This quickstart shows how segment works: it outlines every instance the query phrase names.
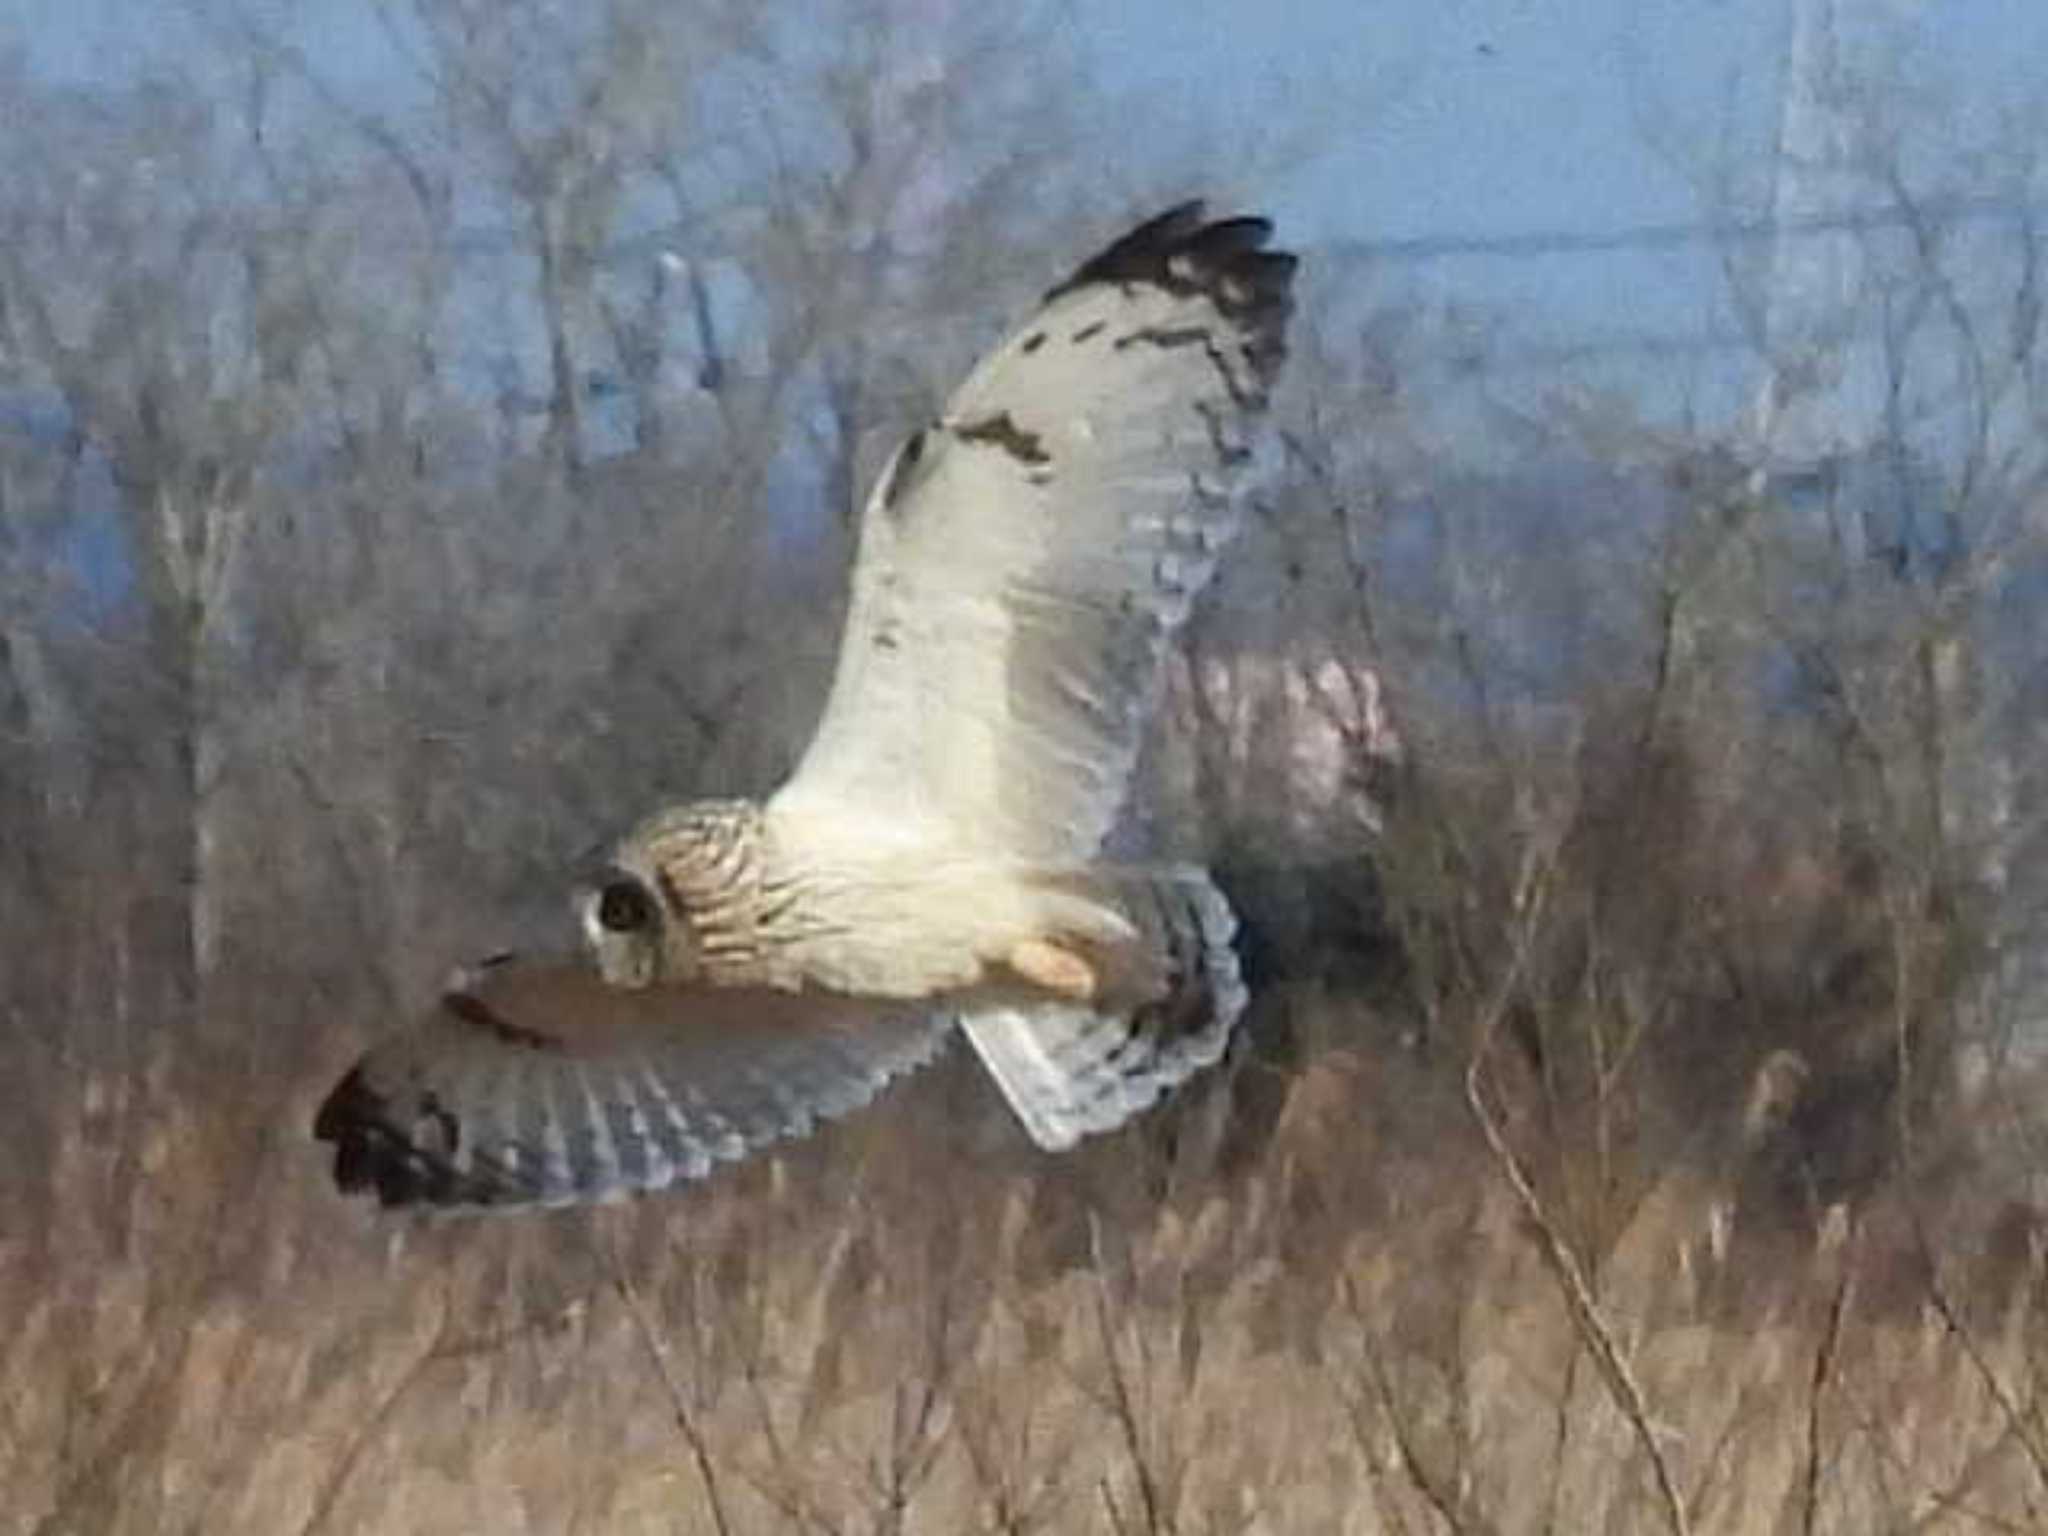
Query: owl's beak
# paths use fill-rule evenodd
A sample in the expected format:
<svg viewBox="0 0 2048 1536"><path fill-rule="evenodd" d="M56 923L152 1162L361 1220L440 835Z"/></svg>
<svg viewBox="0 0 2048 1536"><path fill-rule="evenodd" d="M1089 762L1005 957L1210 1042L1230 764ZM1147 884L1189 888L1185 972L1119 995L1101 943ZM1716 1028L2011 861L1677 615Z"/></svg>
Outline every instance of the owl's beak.
<svg viewBox="0 0 2048 1536"><path fill-rule="evenodd" d="M524 966L571 967L590 963L576 912L583 898L579 890L573 903L550 902L546 906L512 914L504 923L492 926L492 945L474 959L454 966L443 981L444 992L474 991L490 973L515 963Z"/></svg>

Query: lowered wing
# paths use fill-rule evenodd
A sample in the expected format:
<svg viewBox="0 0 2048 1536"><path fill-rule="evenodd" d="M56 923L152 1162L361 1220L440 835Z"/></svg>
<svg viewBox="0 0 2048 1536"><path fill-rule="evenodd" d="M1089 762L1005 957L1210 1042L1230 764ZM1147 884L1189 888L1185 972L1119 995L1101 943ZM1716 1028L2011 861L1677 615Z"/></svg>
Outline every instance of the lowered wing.
<svg viewBox="0 0 2048 1536"><path fill-rule="evenodd" d="M373 1190L383 1204L510 1207L577 1203L663 1188L867 1104L892 1078L930 1060L953 1025L951 1016L918 1006L823 994L707 988L617 989L581 965L527 965L509 961L488 966L448 992L423 1024L372 1049L331 1093L316 1116L315 1135L335 1146L335 1177L344 1191Z"/></svg>

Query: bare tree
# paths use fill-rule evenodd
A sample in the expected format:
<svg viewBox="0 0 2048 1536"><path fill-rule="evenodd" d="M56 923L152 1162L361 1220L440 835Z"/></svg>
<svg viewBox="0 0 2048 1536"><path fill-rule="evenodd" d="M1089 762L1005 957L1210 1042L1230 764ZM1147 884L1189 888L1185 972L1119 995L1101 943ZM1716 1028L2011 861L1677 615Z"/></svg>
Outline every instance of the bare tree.
<svg viewBox="0 0 2048 1536"><path fill-rule="evenodd" d="M315 334L308 321L319 273L307 247L317 230L236 195L236 153L225 126L205 103L169 84L158 84L120 106L48 99L35 119L43 143L28 151L7 201L0 272L17 387L48 391L60 403L74 447L106 464L121 520L122 559L131 563L143 608L138 653L147 657L144 706L176 787L173 838L183 846L162 878L180 906L179 1007L200 1012L219 933L218 823L223 721L229 710L226 655L236 618L236 586L259 477L275 462L299 416Z"/></svg>

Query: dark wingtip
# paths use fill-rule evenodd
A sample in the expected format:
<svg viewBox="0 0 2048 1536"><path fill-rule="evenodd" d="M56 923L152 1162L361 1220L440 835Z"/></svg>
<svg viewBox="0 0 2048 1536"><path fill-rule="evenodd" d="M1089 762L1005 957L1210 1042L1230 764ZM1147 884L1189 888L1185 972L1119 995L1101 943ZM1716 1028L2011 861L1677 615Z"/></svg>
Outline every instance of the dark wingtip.
<svg viewBox="0 0 2048 1536"><path fill-rule="evenodd" d="M1047 293L1047 300L1093 283L1149 281L1164 273L1167 255L1184 247L1203 227L1207 203L1192 198L1146 220L1082 263L1071 275Z"/></svg>
<svg viewBox="0 0 2048 1536"><path fill-rule="evenodd" d="M1292 286L1299 259L1293 252L1266 249L1273 232L1270 220L1254 215L1207 220L1205 203L1198 199L1181 203L1137 226L1078 267L1069 277L1046 293L1046 302L1095 284L1151 285L1175 294L1205 295L1221 314L1251 337L1249 352L1262 382L1270 382L1284 356L1284 332L1293 307Z"/></svg>
<svg viewBox="0 0 2048 1536"><path fill-rule="evenodd" d="M1137 226L1084 263L1045 296L1049 300L1095 283L1151 284L1175 291L1207 293L1231 317L1257 320L1264 313L1285 313L1298 258L1292 253L1265 249L1273 231L1270 220L1253 215L1207 221L1205 203L1198 199L1179 204Z"/></svg>
<svg viewBox="0 0 2048 1536"><path fill-rule="evenodd" d="M371 1193L386 1209L420 1205L493 1205L532 1196L511 1177L494 1177L488 1167L460 1173L446 1157L423 1145L391 1099L374 1087L360 1064L345 1075L324 1100L313 1121L314 1139L335 1146L333 1176L340 1191L348 1195ZM439 1136L457 1135L452 1119L427 1095L419 1101L413 1121L432 1121Z"/></svg>
<svg viewBox="0 0 2048 1536"><path fill-rule="evenodd" d="M389 1100L370 1086L359 1066L348 1072L324 1100L313 1122L314 1139L335 1146L333 1176L338 1187L345 1195L374 1191L381 1204L389 1206L405 1205L423 1197L425 1192L415 1153L391 1123Z"/></svg>

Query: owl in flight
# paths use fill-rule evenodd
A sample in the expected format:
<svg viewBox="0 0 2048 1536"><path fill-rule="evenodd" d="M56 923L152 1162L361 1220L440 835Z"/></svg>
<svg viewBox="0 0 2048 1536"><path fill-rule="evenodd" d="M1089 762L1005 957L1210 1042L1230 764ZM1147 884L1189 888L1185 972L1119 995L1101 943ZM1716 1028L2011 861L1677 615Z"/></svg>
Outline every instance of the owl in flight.
<svg viewBox="0 0 2048 1536"><path fill-rule="evenodd" d="M552 1206L662 1188L862 1105L962 1030L1033 1141L1051 1150L1120 1124L1220 1054L1245 1003L1230 908L1201 868L1108 863L1101 848L1122 801L1167 644L1239 523L1237 487L1283 354L1295 257L1266 249L1271 225L1257 217L1209 221L1193 202L1143 224L1080 266L966 378L938 419L911 433L881 474L864 511L846 628L822 722L791 778L765 800L695 802L654 813L618 845L607 868L573 894L583 938L573 960L504 956L457 975L424 1022L372 1049L329 1095L315 1121L343 1190L372 1190L387 1205Z"/></svg>

